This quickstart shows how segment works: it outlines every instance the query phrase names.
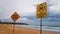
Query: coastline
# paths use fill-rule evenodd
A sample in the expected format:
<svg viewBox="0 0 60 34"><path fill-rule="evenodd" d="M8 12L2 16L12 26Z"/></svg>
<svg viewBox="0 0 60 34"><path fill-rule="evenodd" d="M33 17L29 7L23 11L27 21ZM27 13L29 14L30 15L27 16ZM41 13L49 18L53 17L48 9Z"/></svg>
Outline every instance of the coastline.
<svg viewBox="0 0 60 34"><path fill-rule="evenodd" d="M17 26L19 27L15 27L15 31L16 33L14 34L40 34L40 31L38 30L27 28L21 27ZM43 30L42 29L42 34L60 34L60 32L51 31Z"/></svg>
<svg viewBox="0 0 60 34"><path fill-rule="evenodd" d="M14 34L40 34L40 30L37 30L29 28L17 26L14 26ZM0 24L0 34L13 34L13 24ZM49 31L45 30L42 30L42 34L60 34L60 32L51 31L47 30Z"/></svg>

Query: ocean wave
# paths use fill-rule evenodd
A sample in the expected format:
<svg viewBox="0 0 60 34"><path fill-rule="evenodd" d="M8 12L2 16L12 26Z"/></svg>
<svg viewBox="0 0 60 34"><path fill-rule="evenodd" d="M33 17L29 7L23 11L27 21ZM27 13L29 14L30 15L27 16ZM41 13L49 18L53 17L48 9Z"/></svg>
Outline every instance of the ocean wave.
<svg viewBox="0 0 60 34"><path fill-rule="evenodd" d="M60 27L57 27L53 26L55 27L47 26L42 26L43 30L53 31L60 32Z"/></svg>
<svg viewBox="0 0 60 34"><path fill-rule="evenodd" d="M14 25L17 26L28 28L40 30L40 26L30 25Z"/></svg>

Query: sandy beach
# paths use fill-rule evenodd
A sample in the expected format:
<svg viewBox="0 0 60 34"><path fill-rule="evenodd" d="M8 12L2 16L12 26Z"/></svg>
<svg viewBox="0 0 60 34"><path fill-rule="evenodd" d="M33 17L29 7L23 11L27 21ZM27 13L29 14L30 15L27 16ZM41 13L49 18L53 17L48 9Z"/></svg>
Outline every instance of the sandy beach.
<svg viewBox="0 0 60 34"><path fill-rule="evenodd" d="M36 30L28 28L16 26L14 28L14 34L40 34L40 31L38 30ZM0 24L0 34L13 34L13 25L11 24ZM60 34L60 32L48 31L44 30L46 31L43 30L42 34Z"/></svg>
<svg viewBox="0 0 60 34"><path fill-rule="evenodd" d="M50 31L43 30L42 34L60 34L60 32Z"/></svg>
<svg viewBox="0 0 60 34"><path fill-rule="evenodd" d="M15 27L15 29L14 34L40 34L40 31L31 29L20 27Z"/></svg>
<svg viewBox="0 0 60 34"><path fill-rule="evenodd" d="M13 31L12 33L13 29L13 24L0 24L0 34L13 34Z"/></svg>
<svg viewBox="0 0 60 34"><path fill-rule="evenodd" d="M15 32L13 33L18 34L40 34L40 31L39 30L35 30L26 28L20 27L15 27ZM42 33L43 34L60 34L60 32L50 31L43 30Z"/></svg>

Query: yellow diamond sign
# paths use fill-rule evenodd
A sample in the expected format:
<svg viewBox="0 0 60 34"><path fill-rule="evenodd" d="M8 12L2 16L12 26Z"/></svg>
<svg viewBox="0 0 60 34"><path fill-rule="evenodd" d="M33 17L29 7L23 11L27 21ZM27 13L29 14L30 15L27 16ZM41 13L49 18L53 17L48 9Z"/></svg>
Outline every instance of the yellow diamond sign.
<svg viewBox="0 0 60 34"><path fill-rule="evenodd" d="M15 23L17 19L19 19L20 16L16 13L18 12L14 12L11 17L11 18Z"/></svg>

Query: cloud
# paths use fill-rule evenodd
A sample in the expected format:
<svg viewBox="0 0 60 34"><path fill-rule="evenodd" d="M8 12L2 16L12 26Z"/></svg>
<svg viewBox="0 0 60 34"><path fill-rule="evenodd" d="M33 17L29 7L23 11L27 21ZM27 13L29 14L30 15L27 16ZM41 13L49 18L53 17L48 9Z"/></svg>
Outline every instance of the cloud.
<svg viewBox="0 0 60 34"><path fill-rule="evenodd" d="M14 10L15 12L15 5L14 1L8 0L0 0L0 19L4 19L9 18L9 17L13 12Z"/></svg>
<svg viewBox="0 0 60 34"><path fill-rule="evenodd" d="M36 6L33 5L41 4L39 3L43 2L47 0L0 0L0 17L1 15L0 19L3 19L10 18L11 14L16 11L20 16L24 16L35 15L36 10Z"/></svg>
<svg viewBox="0 0 60 34"><path fill-rule="evenodd" d="M40 25L40 20L39 19L36 19L36 5L41 3L47 1L47 4L48 6L47 7L49 8L47 10L48 10L47 12L48 12L48 15L47 15L48 18L44 20L43 20L43 22L46 21L50 23L50 22L54 22L55 21L55 22L59 22L60 19L57 19L57 18L55 19L55 17L60 17L59 15L60 15L60 0L0 0L0 19L4 20L3 19L8 19L8 20L5 20L5 21L11 21L9 20L10 19L10 17L16 11L19 15L20 16L20 19L17 20L17 22L28 23L28 24L35 24L36 26L37 24ZM25 16L27 16L25 17ZM9 19L8 19L9 18ZM54 20L55 19L55 20ZM46 23L45 23L46 24Z"/></svg>
<svg viewBox="0 0 60 34"><path fill-rule="evenodd" d="M6 22L13 22L13 21L10 16L16 11L19 15L21 17L16 21L22 23L27 23L33 25L40 25L40 20L38 19L36 19L36 5L46 1L47 0L0 0L0 18L3 23L3 21ZM25 16L27 17L24 17ZM29 17L28 18L28 16L29 16Z"/></svg>
<svg viewBox="0 0 60 34"><path fill-rule="evenodd" d="M48 7L50 12L54 14L54 15L59 14L60 14L60 2L59 4L60 0L55 0L51 1L53 0L49 0L47 1L48 5L50 4L52 6Z"/></svg>
<svg viewBox="0 0 60 34"><path fill-rule="evenodd" d="M21 19L17 20L17 22L22 23L26 23L32 25L40 25L40 21L36 19L37 20L34 20L26 18L19 18Z"/></svg>

